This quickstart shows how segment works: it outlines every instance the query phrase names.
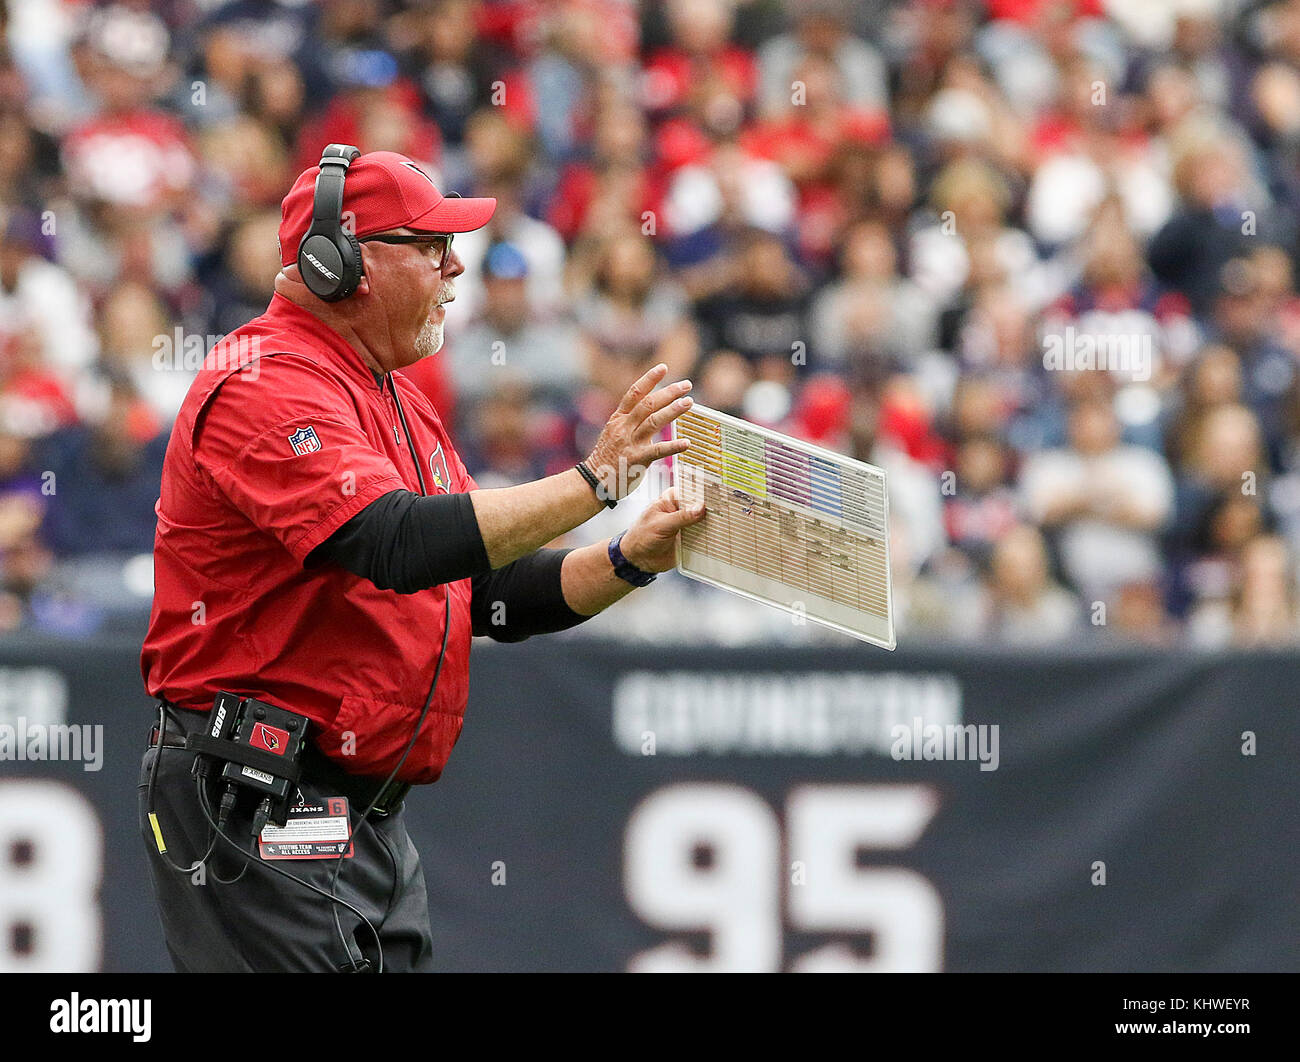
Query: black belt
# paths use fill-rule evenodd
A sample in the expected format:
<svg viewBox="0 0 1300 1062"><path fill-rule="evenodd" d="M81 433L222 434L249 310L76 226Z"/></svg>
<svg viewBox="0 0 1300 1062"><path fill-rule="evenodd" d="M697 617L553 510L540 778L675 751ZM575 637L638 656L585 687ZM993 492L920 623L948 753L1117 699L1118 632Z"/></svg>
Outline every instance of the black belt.
<svg viewBox="0 0 1300 1062"><path fill-rule="evenodd" d="M319 752L314 745L305 744L301 762L301 778L327 790L327 795L341 795L347 798L351 807L364 811L374 801L372 815L385 817L399 810L410 789L410 784L397 781L387 782L385 778L350 774ZM186 735L174 730L164 730L161 746L182 749L186 747ZM150 731L149 747L158 745L159 730L156 724Z"/></svg>
<svg viewBox="0 0 1300 1062"><path fill-rule="evenodd" d="M411 788L410 784L393 779L390 783L386 778L350 774L324 755L314 745L308 744L304 747L302 759L302 777L330 791L347 797L352 807L364 810L374 802L372 814L385 817L399 810Z"/></svg>

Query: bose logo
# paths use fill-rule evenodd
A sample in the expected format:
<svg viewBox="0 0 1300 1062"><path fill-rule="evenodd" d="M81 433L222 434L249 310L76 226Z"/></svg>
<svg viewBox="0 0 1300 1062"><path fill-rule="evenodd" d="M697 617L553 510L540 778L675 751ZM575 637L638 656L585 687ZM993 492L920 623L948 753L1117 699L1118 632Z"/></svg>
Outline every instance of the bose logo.
<svg viewBox="0 0 1300 1062"><path fill-rule="evenodd" d="M312 264L316 269L328 278L337 282L340 278L325 266L313 255L308 251L305 256Z"/></svg>

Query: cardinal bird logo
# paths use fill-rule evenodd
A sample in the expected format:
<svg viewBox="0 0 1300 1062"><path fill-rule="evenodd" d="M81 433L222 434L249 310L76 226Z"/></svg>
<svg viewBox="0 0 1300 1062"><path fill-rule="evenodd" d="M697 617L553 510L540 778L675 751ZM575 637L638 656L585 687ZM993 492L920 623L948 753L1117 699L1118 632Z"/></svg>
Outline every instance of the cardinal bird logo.
<svg viewBox="0 0 1300 1062"><path fill-rule="evenodd" d="M431 177L418 166L414 162L406 161L401 164L407 168L417 173L432 185L434 183Z"/></svg>
<svg viewBox="0 0 1300 1062"><path fill-rule="evenodd" d="M438 490L448 494L450 481L446 459L440 442L434 452L430 455L429 464L434 483Z"/></svg>
<svg viewBox="0 0 1300 1062"><path fill-rule="evenodd" d="M249 738L249 745L282 755L289 736L286 731L261 723L256 723Z"/></svg>

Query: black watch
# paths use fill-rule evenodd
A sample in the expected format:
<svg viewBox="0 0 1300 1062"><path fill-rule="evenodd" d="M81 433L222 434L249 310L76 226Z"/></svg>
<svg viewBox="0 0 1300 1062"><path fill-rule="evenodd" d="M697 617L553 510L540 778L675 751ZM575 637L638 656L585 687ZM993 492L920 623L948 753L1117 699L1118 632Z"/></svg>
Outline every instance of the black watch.
<svg viewBox="0 0 1300 1062"><path fill-rule="evenodd" d="M626 531L622 531L609 542L608 554L616 576L635 587L643 587L654 581L657 577L655 573L647 572L640 569L627 560L620 548L620 543Z"/></svg>

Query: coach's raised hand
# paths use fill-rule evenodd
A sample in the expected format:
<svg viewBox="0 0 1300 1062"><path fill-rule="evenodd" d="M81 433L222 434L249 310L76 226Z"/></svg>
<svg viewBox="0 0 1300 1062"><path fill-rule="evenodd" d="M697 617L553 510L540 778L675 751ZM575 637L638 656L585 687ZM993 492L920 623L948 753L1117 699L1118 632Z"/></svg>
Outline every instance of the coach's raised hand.
<svg viewBox="0 0 1300 1062"><path fill-rule="evenodd" d="M652 463L664 457L682 452L691 445L688 439L655 441L661 430L689 409L693 401L687 394L693 385L686 380L655 390L667 372L667 365L659 364L648 371L631 386L610 418L585 462L602 484L602 497L618 500L634 491Z"/></svg>
<svg viewBox="0 0 1300 1062"><path fill-rule="evenodd" d="M689 448L689 440L655 442L656 433L691 406L688 381L655 390L655 385L663 379L668 369L661 364L648 371L630 388L602 432L586 464L601 481L600 497L576 468L544 479L505 488L475 490L469 494L491 567L498 568L546 544L601 512L607 498L619 499L635 488L653 461ZM565 562L566 575L572 566Z"/></svg>

